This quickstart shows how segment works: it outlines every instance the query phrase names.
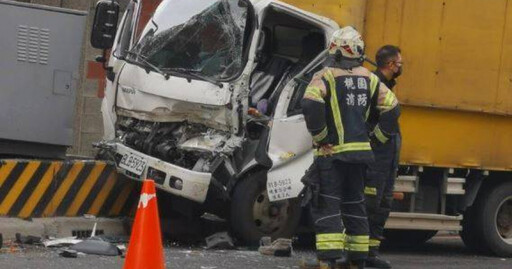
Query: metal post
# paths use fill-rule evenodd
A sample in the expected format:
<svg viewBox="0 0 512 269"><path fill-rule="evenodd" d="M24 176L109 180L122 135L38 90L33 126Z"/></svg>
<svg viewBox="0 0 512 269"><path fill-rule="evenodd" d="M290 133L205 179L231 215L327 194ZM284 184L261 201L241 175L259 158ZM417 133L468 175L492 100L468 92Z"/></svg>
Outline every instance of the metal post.
<svg viewBox="0 0 512 269"><path fill-rule="evenodd" d="M440 190L441 195L440 200L441 198L441 213L443 216L446 212L446 201L447 197L446 196L448 182L449 170L444 168L442 181L441 188L441 192Z"/></svg>

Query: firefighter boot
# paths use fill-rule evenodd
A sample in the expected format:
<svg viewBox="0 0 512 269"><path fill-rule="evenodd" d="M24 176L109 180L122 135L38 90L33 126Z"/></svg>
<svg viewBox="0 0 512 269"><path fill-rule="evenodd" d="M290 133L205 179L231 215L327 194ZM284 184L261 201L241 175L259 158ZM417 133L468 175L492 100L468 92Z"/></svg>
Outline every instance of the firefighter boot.
<svg viewBox="0 0 512 269"><path fill-rule="evenodd" d="M378 256L371 256L367 258L366 263L366 267L373 268L392 268L390 262L382 259Z"/></svg>

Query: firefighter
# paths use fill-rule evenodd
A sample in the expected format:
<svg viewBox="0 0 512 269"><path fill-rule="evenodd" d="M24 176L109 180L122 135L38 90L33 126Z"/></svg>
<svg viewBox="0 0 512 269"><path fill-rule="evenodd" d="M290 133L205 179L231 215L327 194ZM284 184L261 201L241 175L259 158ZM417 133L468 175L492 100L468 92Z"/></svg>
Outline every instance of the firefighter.
<svg viewBox="0 0 512 269"><path fill-rule="evenodd" d="M393 192L394 184L397 172L401 140L399 131L397 134L388 138L376 135L379 143L372 144L375 157L375 162L369 164L366 172L365 189L366 202L370 232L370 249L369 256L366 262L368 267L383 268L391 268L391 264L387 261L379 258L379 248L383 235L384 225L389 216L393 199ZM379 49L376 54L377 69L374 73L391 91L396 84L396 78L402 74L402 62L401 51L397 46L387 45ZM370 114L369 125L370 129L374 128L378 122L379 114Z"/></svg>
<svg viewBox="0 0 512 269"><path fill-rule="evenodd" d="M317 203L311 206L311 214L315 228L317 256L319 263L313 264L307 261L303 261L301 268L336 268L346 253L347 266L354 268L363 268L369 249L369 229L364 200L364 176L366 165L374 160L366 123L369 113L378 113L380 121L370 133L390 137L398 130L394 125L399 114L398 102L393 93L372 73L362 66L364 58L364 43L360 34L352 27L348 26L338 30L332 36L329 49L329 56L322 70L315 74L305 93L301 104L307 127L313 138L315 159L314 163L319 169L319 187Z"/></svg>

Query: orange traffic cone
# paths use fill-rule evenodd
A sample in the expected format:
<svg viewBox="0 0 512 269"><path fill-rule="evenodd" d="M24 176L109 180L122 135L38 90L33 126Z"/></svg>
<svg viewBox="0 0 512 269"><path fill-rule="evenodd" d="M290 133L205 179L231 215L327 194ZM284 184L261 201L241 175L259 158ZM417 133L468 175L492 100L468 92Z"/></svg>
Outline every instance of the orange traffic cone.
<svg viewBox="0 0 512 269"><path fill-rule="evenodd" d="M165 269L165 263L161 235L155 187L153 180L144 180L140 198L137 209L135 220L132 231L123 269Z"/></svg>

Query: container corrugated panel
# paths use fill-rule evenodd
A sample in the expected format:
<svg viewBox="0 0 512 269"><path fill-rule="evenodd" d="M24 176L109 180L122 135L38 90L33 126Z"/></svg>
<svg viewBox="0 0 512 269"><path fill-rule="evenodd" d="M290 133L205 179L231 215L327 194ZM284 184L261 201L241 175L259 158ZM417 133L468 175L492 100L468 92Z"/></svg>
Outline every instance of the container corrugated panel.
<svg viewBox="0 0 512 269"><path fill-rule="evenodd" d="M365 40L367 44L367 53L373 58L377 49L384 44L394 44L401 47L404 60L404 75L400 77L396 91L403 106L401 122L403 137L401 162L444 167L470 167L500 170L512 170L512 84L512 0L416 0L412 1L398 0L389 1L381 0L368 0L366 9Z"/></svg>

